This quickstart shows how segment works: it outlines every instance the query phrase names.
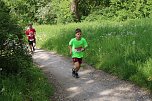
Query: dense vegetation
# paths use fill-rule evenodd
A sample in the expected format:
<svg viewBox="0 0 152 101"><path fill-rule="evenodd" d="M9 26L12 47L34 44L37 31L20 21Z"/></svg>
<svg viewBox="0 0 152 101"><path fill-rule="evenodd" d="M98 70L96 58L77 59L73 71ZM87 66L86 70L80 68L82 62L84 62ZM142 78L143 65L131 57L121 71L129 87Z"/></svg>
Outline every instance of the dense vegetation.
<svg viewBox="0 0 152 101"><path fill-rule="evenodd" d="M15 17L22 22L28 22L29 20L40 24L53 24L60 23L79 22L86 21L105 20L112 20L123 21L129 19L143 18L147 18L152 17L152 1L150 0L14 0L16 1L10 0L4 0L11 10L11 14Z"/></svg>
<svg viewBox="0 0 152 101"><path fill-rule="evenodd" d="M5 3L0 0L0 48L0 101L26 101L30 99L33 99L33 101L40 101L44 100L46 101L49 99L50 93L52 90L50 86L47 82L47 79L45 78L43 73L33 64L32 60L31 55L29 55L26 48L25 49L24 41L25 43L23 29L21 25L15 20L17 19L10 15L10 10L5 4Z"/></svg>
<svg viewBox="0 0 152 101"><path fill-rule="evenodd" d="M31 98L35 101L47 101L51 89L42 73L33 63L31 57L28 53L26 49L24 44L26 44L25 37L23 31L27 23L32 22L36 24L51 24L52 26L47 25L35 26L38 33L37 38L39 47L44 48L55 51L61 54L68 55L67 46L70 38L74 37L74 31L77 27L81 28L89 44L88 50L86 50L86 55L85 59L87 62L95 67L116 75L123 79L130 80L142 86L152 89L152 70L151 66L152 60L152 48L151 35L152 31L151 29L152 25L151 21L152 17L152 0L0 0L0 45L0 63L1 61L0 70L0 100L11 101L18 101L27 100ZM42 40L45 38L46 40Z"/></svg>
<svg viewBox="0 0 152 101"><path fill-rule="evenodd" d="M38 32L38 43L39 47L55 51L66 56L69 56L68 43L73 36L74 38L74 31L77 27L81 28L83 32L83 36L87 39L89 46L87 50L86 49L86 54L84 60L88 63L95 67L95 68L104 70L105 71L118 76L122 79L129 80L141 86L148 88L152 90L152 40L151 42L152 36L152 28L151 30L152 25L151 21L152 19L142 19L138 20L130 20L123 22L115 22L109 21L93 22L73 23L65 25L53 25L55 26L44 25L36 26L36 28Z"/></svg>

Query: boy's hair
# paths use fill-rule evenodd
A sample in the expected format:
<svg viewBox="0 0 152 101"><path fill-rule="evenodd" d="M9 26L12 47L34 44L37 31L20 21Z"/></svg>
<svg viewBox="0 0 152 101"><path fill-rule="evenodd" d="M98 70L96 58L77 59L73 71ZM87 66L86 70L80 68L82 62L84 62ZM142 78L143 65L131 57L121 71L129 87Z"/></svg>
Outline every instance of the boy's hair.
<svg viewBox="0 0 152 101"><path fill-rule="evenodd" d="M81 32L81 29L79 28L78 27L75 31L75 33Z"/></svg>
<svg viewBox="0 0 152 101"><path fill-rule="evenodd" d="M28 26L33 25L33 23L28 23Z"/></svg>

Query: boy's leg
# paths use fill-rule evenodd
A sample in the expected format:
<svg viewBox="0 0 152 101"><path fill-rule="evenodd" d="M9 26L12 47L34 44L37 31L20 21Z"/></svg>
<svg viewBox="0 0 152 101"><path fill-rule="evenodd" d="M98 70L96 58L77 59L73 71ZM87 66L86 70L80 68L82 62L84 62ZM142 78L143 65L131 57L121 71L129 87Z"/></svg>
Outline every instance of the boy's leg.
<svg viewBox="0 0 152 101"><path fill-rule="evenodd" d="M29 44L31 52L33 52L33 41L29 41Z"/></svg>
<svg viewBox="0 0 152 101"><path fill-rule="evenodd" d="M34 45L33 45L35 48L36 44L36 38L34 36L34 42L33 40Z"/></svg>
<svg viewBox="0 0 152 101"><path fill-rule="evenodd" d="M74 78L76 73L74 67L72 70L72 75Z"/></svg>
<svg viewBox="0 0 152 101"><path fill-rule="evenodd" d="M33 43L33 51L35 51L35 43Z"/></svg>
<svg viewBox="0 0 152 101"><path fill-rule="evenodd" d="M75 62L73 63L74 67L72 69L72 76L75 77L76 77L76 74L78 70L77 64L79 63Z"/></svg>
<svg viewBox="0 0 152 101"><path fill-rule="evenodd" d="M34 41L31 41L32 51L32 52L35 51L34 45Z"/></svg>
<svg viewBox="0 0 152 101"><path fill-rule="evenodd" d="M31 41L28 40L30 49L31 52L32 50L32 46Z"/></svg>
<svg viewBox="0 0 152 101"><path fill-rule="evenodd" d="M77 78L79 78L78 72L80 68L80 63L78 62L74 62L74 68L72 70L72 75Z"/></svg>
<svg viewBox="0 0 152 101"><path fill-rule="evenodd" d="M80 68L80 63L79 62L75 62L74 65L75 69L74 67L75 77L78 78L79 78L78 72Z"/></svg>
<svg viewBox="0 0 152 101"><path fill-rule="evenodd" d="M74 65L75 68L74 68L76 72L78 72L80 68L80 63L79 62L75 62Z"/></svg>
<svg viewBox="0 0 152 101"><path fill-rule="evenodd" d="M72 70L72 75L74 75L74 77L79 78L78 72L81 66L82 60L82 58L73 58L74 68Z"/></svg>

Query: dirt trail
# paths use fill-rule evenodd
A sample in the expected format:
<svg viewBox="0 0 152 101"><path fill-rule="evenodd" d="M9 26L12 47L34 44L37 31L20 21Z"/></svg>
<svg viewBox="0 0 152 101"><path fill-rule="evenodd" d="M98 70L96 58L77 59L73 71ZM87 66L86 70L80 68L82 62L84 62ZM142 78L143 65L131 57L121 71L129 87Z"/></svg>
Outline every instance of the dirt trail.
<svg viewBox="0 0 152 101"><path fill-rule="evenodd" d="M51 83L53 83L56 87L56 92L54 96L52 97L53 101L152 101L152 98L150 94L146 91L141 89L133 84L130 83L126 81L121 80L114 76L112 76L102 71L91 68L92 67L84 63L84 68L81 68L79 73L80 77L80 78L77 79L72 77L71 72L72 67L73 67L71 59L61 56L52 52L50 52L42 50L36 50L36 51L33 55L33 59L35 63L39 65L42 70L46 73Z"/></svg>

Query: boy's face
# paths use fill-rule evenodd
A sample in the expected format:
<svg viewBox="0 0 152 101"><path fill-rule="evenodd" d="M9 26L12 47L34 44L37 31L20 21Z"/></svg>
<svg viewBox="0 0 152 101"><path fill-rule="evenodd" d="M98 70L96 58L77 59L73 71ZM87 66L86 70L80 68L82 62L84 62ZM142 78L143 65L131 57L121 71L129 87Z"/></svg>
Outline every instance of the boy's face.
<svg viewBox="0 0 152 101"><path fill-rule="evenodd" d="M32 28L32 24L29 24L29 28Z"/></svg>
<svg viewBox="0 0 152 101"><path fill-rule="evenodd" d="M81 32L77 32L75 36L76 36L77 39L80 39L82 34Z"/></svg>

